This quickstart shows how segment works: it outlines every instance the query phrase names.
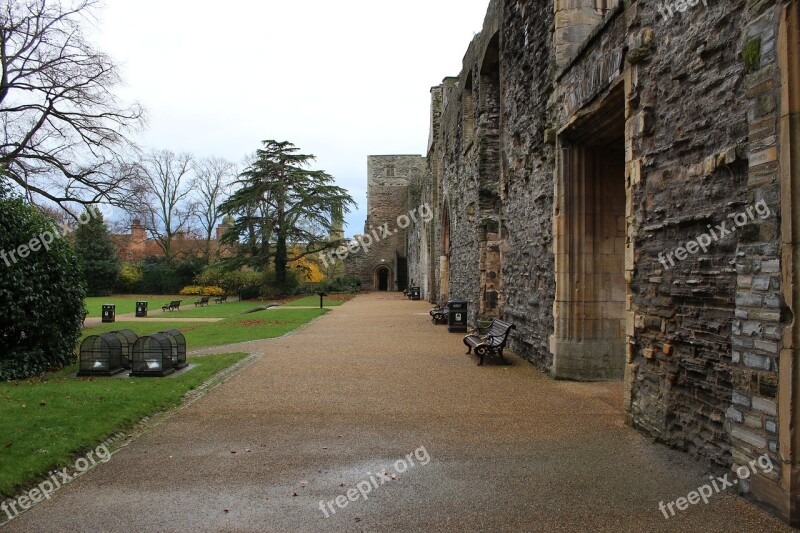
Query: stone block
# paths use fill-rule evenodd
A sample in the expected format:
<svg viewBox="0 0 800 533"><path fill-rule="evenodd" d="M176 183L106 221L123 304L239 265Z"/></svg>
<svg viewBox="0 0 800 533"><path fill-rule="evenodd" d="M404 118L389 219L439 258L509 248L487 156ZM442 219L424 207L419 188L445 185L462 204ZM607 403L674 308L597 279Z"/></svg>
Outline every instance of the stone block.
<svg viewBox="0 0 800 533"><path fill-rule="evenodd" d="M732 394L732 401L734 404L743 406L749 408L751 405L751 401L749 397L743 394L734 391Z"/></svg>
<svg viewBox="0 0 800 533"><path fill-rule="evenodd" d="M751 431L749 431L739 427L735 427L731 432L731 437L732 437L748 444L758 449L765 449L767 445L767 442L765 438Z"/></svg>
<svg viewBox="0 0 800 533"><path fill-rule="evenodd" d="M730 407L726 413L726 418L735 422L739 423L743 423L743 413L733 407Z"/></svg>
<svg viewBox="0 0 800 533"><path fill-rule="evenodd" d="M744 415L744 422L745 426L756 429L762 429L762 421L761 416L749 413Z"/></svg>
<svg viewBox="0 0 800 533"><path fill-rule="evenodd" d="M774 417L777 416L777 404L773 401L757 397L752 398L752 408L766 414Z"/></svg>
<svg viewBox="0 0 800 533"><path fill-rule="evenodd" d="M779 345L776 341L756 339L754 342L755 349L764 351L771 354L779 354Z"/></svg>
<svg viewBox="0 0 800 533"><path fill-rule="evenodd" d="M776 161L778 156L777 148L773 147L768 149L757 152L750 155L749 164L750 168L757 167L768 163L772 163Z"/></svg>
<svg viewBox="0 0 800 533"><path fill-rule="evenodd" d="M751 353L745 351L743 360L745 365L750 368L767 371L771 370L772 366L772 360L769 358L764 356Z"/></svg>

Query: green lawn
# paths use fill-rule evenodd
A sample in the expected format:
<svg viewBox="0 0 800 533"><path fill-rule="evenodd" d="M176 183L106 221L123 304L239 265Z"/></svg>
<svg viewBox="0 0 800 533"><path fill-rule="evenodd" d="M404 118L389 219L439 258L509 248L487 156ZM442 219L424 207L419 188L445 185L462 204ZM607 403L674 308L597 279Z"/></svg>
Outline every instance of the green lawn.
<svg viewBox="0 0 800 533"><path fill-rule="evenodd" d="M193 299L189 302L190 297L180 296L127 295L122 295L120 296L98 297L86 298L85 305L89 312L89 317L97 317L101 316L103 305L108 304L116 305L116 314L118 315L135 313L135 306L137 301L145 301L149 302L150 311L156 311L161 312L161 306L167 304L172 300L184 300L184 303L191 303L198 299Z"/></svg>
<svg viewBox="0 0 800 533"><path fill-rule="evenodd" d="M76 455L93 448L110 436L130 428L143 418L178 405L186 392L195 388L224 369L244 358L246 354L239 353L190 358L189 362L198 366L179 377L160 379L86 379L77 379L68 377L77 367L71 367L41 379L0 384L0 494L10 497L23 485L44 476L48 471L59 466L69 466L71 471Z"/></svg>
<svg viewBox="0 0 800 533"><path fill-rule="evenodd" d="M197 299L191 299L191 301L184 300L180 311L164 312L159 308L164 304L159 305L157 309L149 309L148 318L156 320L160 318L227 318L237 316L247 311L258 307L262 307L267 304L259 302L249 301L218 304L213 303L213 299L211 305L200 307L196 307L192 304Z"/></svg>
<svg viewBox="0 0 800 533"><path fill-rule="evenodd" d="M324 307L335 307L341 305L355 297L355 294L345 293L339 293L335 294L332 294L324 298ZM290 307L294 306L311 307L319 307L320 301L318 295L311 295L289 302L283 305Z"/></svg>
<svg viewBox="0 0 800 533"><path fill-rule="evenodd" d="M281 336L326 313L328 310L310 309L275 309L226 319L220 322L210 323L195 322L179 323L159 322L156 318L151 321L126 322L122 321L85 328L84 335L94 335L129 328L141 336L169 329L176 329L182 332L186 338L188 350L217 346ZM172 316L179 316L176 312Z"/></svg>
<svg viewBox="0 0 800 533"><path fill-rule="evenodd" d="M0 496L11 496L24 485L39 478L57 466L71 466L76 457L116 433L126 430L145 417L179 404L183 395L222 370L242 359L247 354L228 354L189 358L198 367L176 378L159 379L71 378L77 367L73 366L41 378L0 384ZM245 315L239 313L259 306L258 301L215 305L201 309L189 308L181 313L155 313L152 320L103 324L84 329L84 336L122 329L131 329L141 336L169 329L177 329L185 333L188 350L277 337L285 334L328 312L320 309L285 309L267 310ZM117 313L132 312L121 308L149 297L132 296L128 297L90 298L86 305L99 316L102 304L111 303L118 305ZM159 317L217 317L225 319L219 322L162 322ZM149 298L151 302L166 302L170 297Z"/></svg>
<svg viewBox="0 0 800 533"><path fill-rule="evenodd" d="M194 307L194 302L199 300L200 296L126 295L118 295L107 297L90 297L85 300L86 306L89 311L89 317L97 317L101 316L103 305L109 304L116 305L116 315L135 314L135 306L137 301L147 301L149 305L148 318L155 319L161 317L188 318L226 318L238 315L253 308L269 304L269 301L262 302L256 301L234 302L222 304L216 304L211 296L210 305L199 308ZM319 296L311 295L283 304L284 307L319 307ZM341 305L355 296L354 294L343 293L326 296L324 302L325 307L333 307ZM181 311L163 313L161 307L173 300L182 300Z"/></svg>

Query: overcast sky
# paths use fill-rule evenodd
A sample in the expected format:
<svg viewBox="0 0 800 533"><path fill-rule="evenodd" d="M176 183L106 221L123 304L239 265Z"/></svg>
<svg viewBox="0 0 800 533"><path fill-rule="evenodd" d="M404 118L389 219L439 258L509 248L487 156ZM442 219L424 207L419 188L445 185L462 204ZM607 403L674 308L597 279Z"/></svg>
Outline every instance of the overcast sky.
<svg viewBox="0 0 800 533"><path fill-rule="evenodd" d="M108 0L99 15L96 43L122 65L125 85L120 94L147 107L149 127L140 140L144 147L190 152L200 157L213 155L237 161L254 152L264 139L287 140L318 157L316 168L330 172L358 203L358 210L347 217L347 235L362 233L366 207L366 156L376 154L425 154L428 140L430 89L445 77L458 74L469 43L481 27L489 0L406 0L399 2L380 0L228 1L188 0Z"/></svg>

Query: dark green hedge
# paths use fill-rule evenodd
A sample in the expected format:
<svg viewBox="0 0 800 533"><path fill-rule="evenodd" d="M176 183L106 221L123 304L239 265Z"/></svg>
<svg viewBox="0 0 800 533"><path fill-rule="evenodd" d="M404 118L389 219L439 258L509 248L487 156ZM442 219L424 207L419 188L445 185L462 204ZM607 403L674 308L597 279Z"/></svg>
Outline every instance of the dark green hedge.
<svg viewBox="0 0 800 533"><path fill-rule="evenodd" d="M31 377L75 362L75 347L80 335L84 311L85 288L76 255L68 239L58 238L55 223L33 206L0 190L0 252L5 252L5 257L0 256L0 381ZM43 235L54 236L52 243L24 257L18 257L18 248Z"/></svg>
<svg viewBox="0 0 800 533"><path fill-rule="evenodd" d="M147 258L138 265L142 272L142 279L135 284L134 292L140 294L158 294L171 295L178 294L181 289L194 283L194 279L204 268L201 260L193 258L188 258L178 261L169 262L162 258L153 257Z"/></svg>

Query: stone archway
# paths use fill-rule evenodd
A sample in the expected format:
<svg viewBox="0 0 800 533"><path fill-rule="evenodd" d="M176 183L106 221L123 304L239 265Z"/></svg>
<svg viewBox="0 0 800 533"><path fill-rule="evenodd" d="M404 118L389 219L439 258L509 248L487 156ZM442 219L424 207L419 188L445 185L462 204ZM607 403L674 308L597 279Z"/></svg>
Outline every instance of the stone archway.
<svg viewBox="0 0 800 533"><path fill-rule="evenodd" d="M377 267L374 274L373 287L380 292L386 292L391 291L394 283L391 269L387 265L382 265Z"/></svg>

